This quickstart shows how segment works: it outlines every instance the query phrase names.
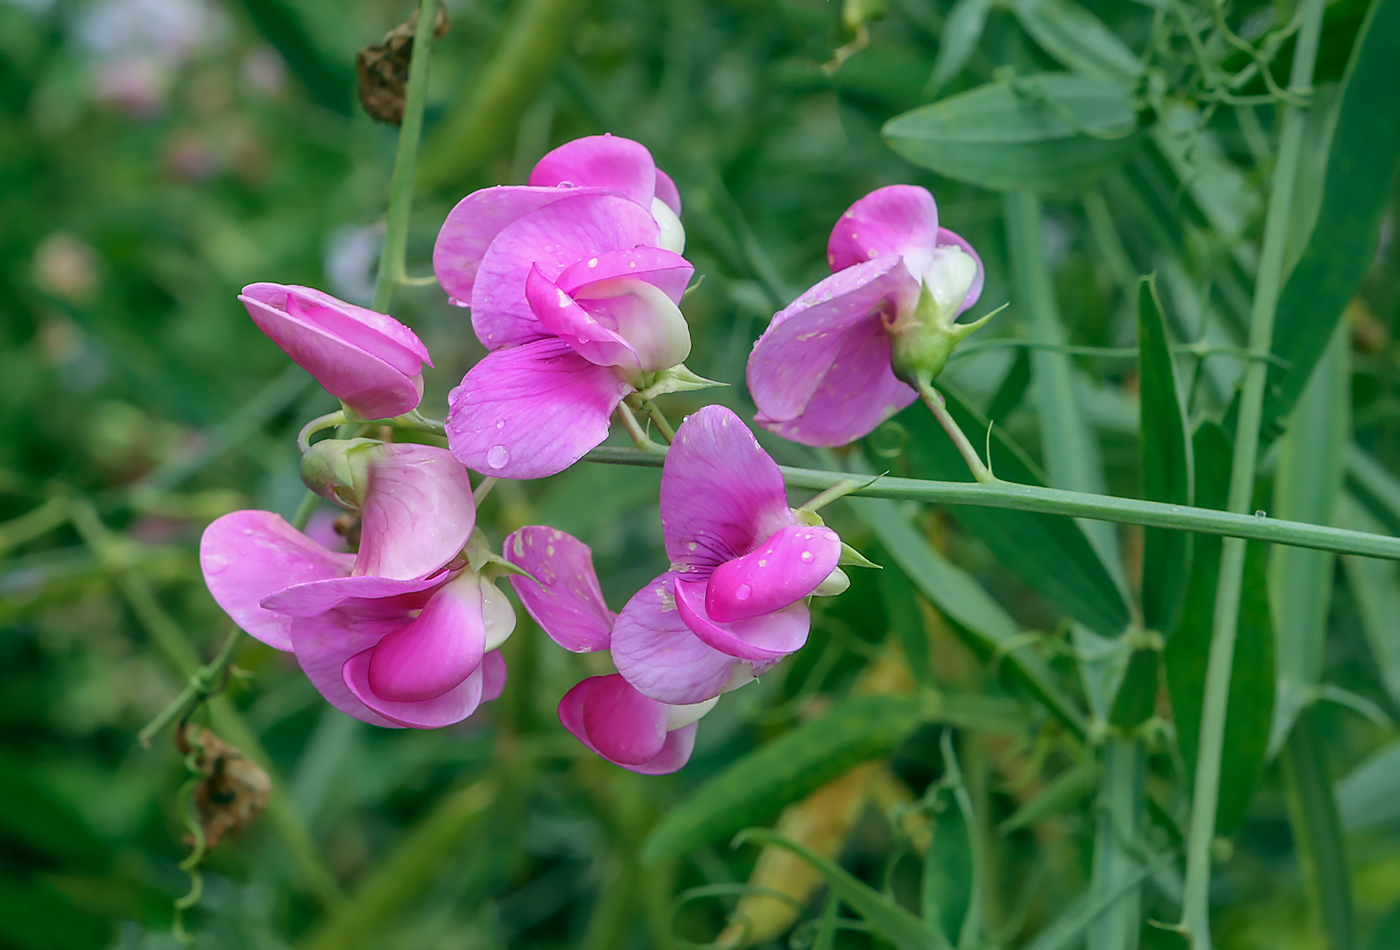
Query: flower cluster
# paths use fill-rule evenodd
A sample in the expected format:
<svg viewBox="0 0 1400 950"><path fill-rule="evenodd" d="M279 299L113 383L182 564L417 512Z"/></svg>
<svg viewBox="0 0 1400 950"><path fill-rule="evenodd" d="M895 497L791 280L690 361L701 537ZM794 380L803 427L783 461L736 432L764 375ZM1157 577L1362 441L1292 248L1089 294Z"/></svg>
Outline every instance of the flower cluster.
<svg viewBox="0 0 1400 950"><path fill-rule="evenodd" d="M302 480L324 498L346 509L343 536L317 539L268 511L236 511L210 524L201 543L201 564L212 596L245 632L294 656L315 687L341 711L376 725L432 728L460 721L503 690L506 672L499 649L515 627L515 612L495 582L503 576L545 633L567 651L592 654L597 671L564 693L557 709L563 726L596 754L639 773L670 773L689 760L699 721L725 693L746 684L804 645L811 629L810 597L844 591L848 549L813 511L789 508L782 472L739 418L727 408L706 405L683 421L664 460L659 503L668 568L613 613L606 605L587 545L549 526L531 525L509 535L498 558L478 530L470 469L493 478L535 478L563 471L604 440L619 404L705 383L682 366L692 341L679 304L694 272L685 258L678 191L642 145L625 139L601 135L568 143L543 157L524 186L499 186L469 194L448 214L434 249L433 268L453 303L470 308L472 328L488 352L450 394L443 446L359 438L310 441L311 433L332 424L372 421L433 431L417 412L429 353L415 334L396 320L305 287L253 283L240 296L255 324L342 403L343 411L314 422L303 434ZM939 227L932 197L921 188L892 185L857 202L839 221L828 245L833 274L778 314L755 346L747 371L761 427L805 444L838 445L859 438L925 388L969 326L954 321L981 293L982 266L966 241Z"/></svg>

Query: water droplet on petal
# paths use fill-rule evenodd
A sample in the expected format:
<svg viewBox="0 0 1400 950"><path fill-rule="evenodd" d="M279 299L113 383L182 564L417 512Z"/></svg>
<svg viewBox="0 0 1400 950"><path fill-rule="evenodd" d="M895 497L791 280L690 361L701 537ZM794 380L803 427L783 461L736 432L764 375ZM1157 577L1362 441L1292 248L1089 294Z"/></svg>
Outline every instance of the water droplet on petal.
<svg viewBox="0 0 1400 950"><path fill-rule="evenodd" d="M504 445L495 445L488 451L486 459L488 466L494 469L499 469L504 467L510 461L510 456L508 451Z"/></svg>
<svg viewBox="0 0 1400 950"><path fill-rule="evenodd" d="M450 295L447 300L451 306L462 308L469 307L468 303Z"/></svg>
<svg viewBox="0 0 1400 950"><path fill-rule="evenodd" d="M800 560L804 562L811 562L814 556L811 551L803 551L800 555Z"/></svg>
<svg viewBox="0 0 1400 950"><path fill-rule="evenodd" d="M498 418L495 422L495 429L499 430L503 429L505 425L505 421L504 418Z"/></svg>
<svg viewBox="0 0 1400 950"><path fill-rule="evenodd" d="M560 182L557 187L564 188L573 188L577 186L571 181L565 180Z"/></svg>
<svg viewBox="0 0 1400 950"><path fill-rule="evenodd" d="M588 268L596 268L599 262L599 258L593 257L587 263Z"/></svg>
<svg viewBox="0 0 1400 950"><path fill-rule="evenodd" d="M746 584L739 584L734 591L734 596L739 600L746 600L752 595L752 589L750 585Z"/></svg>

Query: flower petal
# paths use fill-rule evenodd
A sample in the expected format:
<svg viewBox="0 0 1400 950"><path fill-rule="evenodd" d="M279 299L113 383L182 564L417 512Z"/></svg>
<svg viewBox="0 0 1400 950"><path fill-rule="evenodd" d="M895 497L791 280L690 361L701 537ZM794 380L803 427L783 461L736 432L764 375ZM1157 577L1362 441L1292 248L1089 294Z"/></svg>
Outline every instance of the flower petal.
<svg viewBox="0 0 1400 950"><path fill-rule="evenodd" d="M241 295L278 310L288 311L294 298L302 313L298 320L313 321L323 329L379 357L406 375L414 375L420 372L422 363L433 366L426 346L411 329L391 316L346 302L318 289L302 286L260 282L243 287Z"/></svg>
<svg viewBox="0 0 1400 950"><path fill-rule="evenodd" d="M816 284L775 317L766 331L755 344L747 365L747 384L762 417L783 422L800 416L845 346L847 336L860 326L868 335L877 331L884 336L882 312L897 306L902 300L917 301L919 288L898 257L886 256L839 272Z"/></svg>
<svg viewBox="0 0 1400 950"><path fill-rule="evenodd" d="M952 231L944 228L938 228L938 246L956 245L975 259L977 270L976 275L960 308L960 312L968 309L974 305L980 297L985 283L985 269L980 257L968 241Z"/></svg>
<svg viewBox="0 0 1400 950"><path fill-rule="evenodd" d="M507 536L502 548L505 558L532 576L510 576L509 581L529 614L555 643L573 652L586 653L609 648L615 615L606 607L592 561L590 548L569 534L544 526L526 526Z"/></svg>
<svg viewBox="0 0 1400 950"><path fill-rule="evenodd" d="M488 350L539 340L545 331L531 312L525 296L526 279L533 265L538 265L543 275L553 282L567 266L610 251L654 244L660 229L648 209L617 195L570 194L514 221L499 233L485 254L471 295L472 323L478 338Z"/></svg>
<svg viewBox="0 0 1400 950"><path fill-rule="evenodd" d="M704 592L705 613L716 622L727 623L756 617L782 609L811 594L836 568L841 556L841 539L828 527L795 525L783 529L765 541L752 553L720 565L710 578Z"/></svg>
<svg viewBox="0 0 1400 950"><path fill-rule="evenodd" d="M616 331L616 322L608 320L600 321L553 282L544 277L535 264L529 272L526 283L526 297L532 312L547 332L568 343L573 350L595 365L617 367L626 373L639 373L641 363L633 346Z"/></svg>
<svg viewBox="0 0 1400 950"><path fill-rule="evenodd" d="M655 196L668 206L678 218L682 212L682 204L678 189L673 180L669 175L658 168L655 172L656 179Z"/></svg>
<svg viewBox="0 0 1400 950"><path fill-rule="evenodd" d="M620 766L642 774L665 774L676 771L687 762L692 751L698 725L695 721L664 734L660 748L647 760L635 764L608 756L591 739L586 719L595 686L602 680L613 680L613 676L587 678L565 694L559 705L558 711L561 722L585 747ZM657 702L662 711L672 708Z"/></svg>
<svg viewBox="0 0 1400 950"><path fill-rule="evenodd" d="M483 700L484 675L480 666L459 684L441 695L421 701L397 702L386 700L374 693L368 681L372 651L367 650L348 658L342 667L341 676L347 690L370 710L398 725L423 729L438 728L459 722L473 714Z"/></svg>
<svg viewBox="0 0 1400 950"><path fill-rule="evenodd" d="M845 445L867 435L882 422L917 399L914 389L896 378L892 370L889 339L882 326L861 324L847 334L842 347L799 415L785 420L775 420L761 413L754 419L760 426L791 441L814 446Z"/></svg>
<svg viewBox="0 0 1400 950"><path fill-rule="evenodd" d="M678 575L669 572L658 577L634 596L618 616L612 632L611 653L618 670L631 684L646 696L664 703L683 705L704 702L725 692L738 682L746 682L757 674L753 665L724 654L702 642L686 625L677 609L672 585Z"/></svg>
<svg viewBox="0 0 1400 950"><path fill-rule="evenodd" d="M660 507L666 551L672 563L685 570L708 572L723 563L748 553L761 541L796 521L788 506L781 472L740 419L727 408L711 404L691 415L682 423L664 464L660 490Z"/></svg>
<svg viewBox="0 0 1400 950"><path fill-rule="evenodd" d="M207 527L200 544L200 562L207 586L216 602L240 628L272 647L283 651L292 649L290 637L291 618L261 606L261 601L295 582L348 576L355 556L333 553L293 528L279 515L267 511L243 510L222 516Z"/></svg>
<svg viewBox="0 0 1400 950"><path fill-rule="evenodd" d="M465 465L484 474L517 479L544 477L564 470L606 438L612 411L633 388L619 378L614 368L596 366L572 350L563 340L550 339L490 353L471 369L449 396L450 408L446 424L449 445L454 456Z"/></svg>
<svg viewBox="0 0 1400 950"><path fill-rule="evenodd" d="M345 682L342 670L350 658L369 650L386 635L408 621L407 611L357 606L337 607L316 616L295 619L290 625L291 641L298 662L312 684L333 706L350 716L375 725L395 728L403 726L401 722L376 712L359 699Z"/></svg>
<svg viewBox="0 0 1400 950"><path fill-rule="evenodd" d="M922 187L906 185L891 185L874 191L854 203L841 217L833 229L828 246L828 262L833 272L879 257L893 254L903 256L919 250L929 251L938 243L938 211L932 195Z"/></svg>
<svg viewBox="0 0 1400 950"><path fill-rule="evenodd" d="M605 188L647 208L656 193L656 168L650 152L641 144L629 139L603 134L576 139L556 148L540 159L530 174L529 181L530 186L560 186Z"/></svg>
<svg viewBox="0 0 1400 950"><path fill-rule="evenodd" d="M369 485L361 511L362 521L361 538L354 574L406 579L424 577L442 568L462 550L475 526L475 507L468 472L445 448L411 443L396 443L376 447L367 468Z"/></svg>
<svg viewBox="0 0 1400 950"><path fill-rule="evenodd" d="M493 701L501 696L507 680L507 667L506 662L499 650L493 650L486 653L481 664L481 672L483 683L482 689L481 702Z"/></svg>
<svg viewBox="0 0 1400 950"><path fill-rule="evenodd" d="M662 748L666 737L667 706L642 695L621 676L615 674L594 678L583 704L583 724L593 748L611 761L627 765L643 764L653 758Z"/></svg>
<svg viewBox="0 0 1400 950"><path fill-rule="evenodd" d="M399 579L374 576L351 576L331 578L293 585L268 595L260 602L264 608L295 617L310 617L353 600L389 600L423 592L440 585L449 578L445 572L427 578L411 579Z"/></svg>
<svg viewBox="0 0 1400 950"><path fill-rule="evenodd" d="M570 296L577 296L579 289L592 282L621 277L631 277L645 280L665 292L673 302L679 303L694 273L694 267L680 255L662 248L640 246L598 254L577 262L563 269L555 283Z"/></svg>
<svg viewBox="0 0 1400 950"><path fill-rule="evenodd" d="M574 300L601 325L616 328L617 334L629 344L643 372L658 372L680 364L690 354L691 340L688 324L679 308L664 291L643 279L623 277L588 283L577 290Z"/></svg>
<svg viewBox="0 0 1400 950"><path fill-rule="evenodd" d="M810 630L810 612L804 600L799 600L780 610L726 623L716 622L705 613L705 581L688 581L677 579L674 589L678 612L689 630L707 645L729 656L758 663L772 665L806 644Z"/></svg>
<svg viewBox="0 0 1400 950"><path fill-rule="evenodd" d="M437 697L461 683L480 665L485 652L485 628L482 610L482 589L480 576L470 571L465 571L436 592L418 616L406 625L388 634L370 652L367 682L377 698L397 702L417 702Z"/></svg>

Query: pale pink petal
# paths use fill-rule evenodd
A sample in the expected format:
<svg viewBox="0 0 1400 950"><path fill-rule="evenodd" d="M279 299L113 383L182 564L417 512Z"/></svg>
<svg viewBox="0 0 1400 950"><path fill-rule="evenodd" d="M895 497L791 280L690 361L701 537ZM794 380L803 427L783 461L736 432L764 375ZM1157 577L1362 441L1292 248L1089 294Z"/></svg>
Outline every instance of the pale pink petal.
<svg viewBox="0 0 1400 950"><path fill-rule="evenodd" d="M421 371L421 362L433 367L427 347L411 329L391 316L343 301L323 291L311 287L261 282L243 287L242 295L282 311L289 310L289 297L297 297L304 313L309 312L323 328L379 356L402 372L411 375Z"/></svg>
<svg viewBox="0 0 1400 950"><path fill-rule="evenodd" d="M532 267L526 281L526 296L531 310L548 333L567 342L574 351L596 365L618 367L630 373L640 372L640 363L634 347L617 332L614 321L600 321L554 283L543 276L537 265Z"/></svg>
<svg viewBox="0 0 1400 950"><path fill-rule="evenodd" d="M664 744L666 733L667 706L644 696L618 675L595 677L583 704L583 724L593 748L611 761L626 765L641 765L653 758Z"/></svg>
<svg viewBox="0 0 1400 950"><path fill-rule="evenodd" d="M811 594L836 568L842 552L841 539L832 529L822 526L794 525L781 530L765 541L752 553L720 565L710 578L704 592L705 613L714 621L725 623L756 617L782 609Z"/></svg>
<svg viewBox="0 0 1400 950"><path fill-rule="evenodd" d="M741 420L727 408L710 404L685 419L664 463L660 491L660 510L667 554L673 564L706 575L720 564L751 552L761 541L796 521L788 505L781 472Z"/></svg>
<svg viewBox="0 0 1400 950"><path fill-rule="evenodd" d="M361 538L354 574L407 579L427 576L443 567L461 552L475 525L475 507L467 469L444 448L412 443L395 443L376 447L368 466L368 489L361 510L362 521Z"/></svg>
<svg viewBox="0 0 1400 950"><path fill-rule="evenodd" d="M469 371L459 386L449 396L450 408L446 423L449 445L455 457L470 468L491 476L519 479L543 477L563 471L606 438L612 411L633 388L619 378L614 368L595 366L576 353L562 340L550 339L491 353Z"/></svg>
<svg viewBox="0 0 1400 950"><path fill-rule="evenodd" d="M353 600L384 600L419 593L441 585L451 576L444 572L427 578L415 579L399 579L374 576L352 576L332 578L293 585L273 593L262 600L262 607L291 616L310 617Z"/></svg>
<svg viewBox="0 0 1400 950"><path fill-rule="evenodd" d="M507 667L506 662L498 649L486 653L481 664L482 686L481 702L492 701L500 697L503 692L507 679Z"/></svg>
<svg viewBox="0 0 1400 950"><path fill-rule="evenodd" d="M200 562L207 586L216 602L241 629L268 645L283 651L292 649L290 637L291 617L260 606L263 600L293 583L347 576L354 562L354 555L333 553L290 526L282 517L267 511L243 510L222 516L207 527L200 544Z"/></svg>
<svg viewBox="0 0 1400 950"><path fill-rule="evenodd" d="M643 372L656 372L670 368L682 362L690 354L691 342L688 323L679 308L664 291L642 278L621 277L587 284L577 290L574 298L582 309L599 324L611 328L632 347L637 363ZM630 365L619 364L619 369L630 370Z"/></svg>
<svg viewBox="0 0 1400 950"><path fill-rule="evenodd" d="M553 282L568 266L604 253L654 243L660 229L648 209L617 195L570 194L514 221L495 237L483 260L471 295L472 323L479 340L488 350L531 342L545 335L542 326L531 312L525 296L526 280L532 266L538 265L543 275Z"/></svg>
<svg viewBox="0 0 1400 950"><path fill-rule="evenodd" d="M615 616L606 606L592 561L590 548L569 534L544 526L526 526L507 536L502 548L505 558L531 576L511 576L508 580L528 612L551 639L564 648L580 654L608 648Z"/></svg>
<svg viewBox="0 0 1400 950"><path fill-rule="evenodd" d="M578 295L580 289L593 282L620 277L640 278L658 287L675 302L679 303L694 273L694 267L680 255L661 248L641 246L606 252L579 261L563 269L555 283L569 295Z"/></svg>
<svg viewBox="0 0 1400 950"><path fill-rule="evenodd" d="M283 310L247 294L239 295L253 321L296 363L313 376L330 393L363 418L387 418L410 411L420 403L422 392L421 364L427 350L415 353L400 340L385 336L328 305L310 302L305 288L285 288L280 291ZM361 342L354 342L337 332L358 325ZM275 296L266 284L249 286L264 296ZM365 349L366 337L376 337L380 345ZM341 308L351 308L350 304L334 301ZM373 315L397 324L391 317ZM405 334L413 334L399 324ZM367 315L372 312L353 308Z"/></svg>
<svg viewBox="0 0 1400 950"><path fill-rule="evenodd" d="M461 683L480 665L485 652L486 631L483 618L481 579L475 572L465 571L436 592L416 618L388 635L371 651L368 672L368 681L375 697L396 702L415 702L435 698Z"/></svg>
<svg viewBox="0 0 1400 950"><path fill-rule="evenodd" d="M641 144L631 140L605 134L580 138L562 145L548 153L536 164L529 177L530 186L600 187L621 195L646 207L656 193L656 168L650 152Z"/></svg>
<svg viewBox="0 0 1400 950"><path fill-rule="evenodd" d="M818 283L777 315L754 346L747 365L747 384L762 417L780 421L795 418L801 414L845 346L847 335L859 328L869 334L884 333L883 316L903 301L916 302L919 288L898 257L888 256L843 270Z"/></svg>
<svg viewBox="0 0 1400 950"><path fill-rule="evenodd" d="M350 716L378 726L400 727L402 723L373 710L358 698L346 683L342 671L349 659L370 649L385 636L408 621L406 611L362 610L357 607L339 607L315 616L294 619L290 627L292 647L299 664L313 685L333 706Z"/></svg>
<svg viewBox="0 0 1400 950"><path fill-rule="evenodd" d="M670 176L658 168L655 172L656 179L655 196L660 199L679 217L682 212L682 204L678 189Z"/></svg>
<svg viewBox="0 0 1400 950"><path fill-rule="evenodd" d="M496 186L475 191L461 200L449 213L439 233L433 252L433 267L439 283L447 294L463 305L471 303L474 284L482 261L491 243L504 228L519 218L563 198L588 193L603 194L604 188L573 191L554 187Z"/></svg>
<svg viewBox="0 0 1400 950"><path fill-rule="evenodd" d="M854 203L841 217L833 229L828 246L828 262L833 272L879 257L893 254L904 255L919 249L929 249L937 244L938 216L936 204L931 194L921 186L891 185L874 191Z"/></svg>
<svg viewBox="0 0 1400 950"><path fill-rule="evenodd" d="M342 667L342 682L351 694L373 712L399 725L423 729L439 728L459 722L474 713L483 700L484 671L479 667L460 683L441 695L421 701L399 702L387 700L375 694L369 682L369 670L372 652L367 650L348 658Z"/></svg>
<svg viewBox="0 0 1400 950"><path fill-rule="evenodd" d="M753 665L724 654L702 642L686 625L677 609L672 586L677 574L667 573L657 578L635 595L619 614L613 630L611 653L618 671L644 695L663 703L680 705L704 702L725 692L732 682L753 673Z"/></svg>
<svg viewBox="0 0 1400 950"><path fill-rule="evenodd" d="M689 630L707 645L729 656L757 663L775 663L805 645L810 629L810 612L804 600L799 600L780 610L726 623L720 623L707 616L705 609L705 582L678 579L674 587L678 612Z"/></svg>
<svg viewBox="0 0 1400 950"><path fill-rule="evenodd" d="M687 762L692 752L698 724L694 722L664 734L663 742L657 752L644 762L631 763L612 758L604 753L591 739L586 722L586 716L594 687L600 681L614 679L614 676L587 678L569 691L560 702L558 711L561 722L583 745L595 753L629 770L643 774L665 774L676 771ZM655 704L665 710L667 706Z"/></svg>
<svg viewBox="0 0 1400 950"><path fill-rule="evenodd" d="M870 433L882 422L913 402L917 397L914 389L896 378L891 367L889 339L882 326L862 324L847 334L842 348L800 414L786 420L774 420L761 413L754 418L757 424L779 436L801 444L817 446L835 446L848 444Z"/></svg>

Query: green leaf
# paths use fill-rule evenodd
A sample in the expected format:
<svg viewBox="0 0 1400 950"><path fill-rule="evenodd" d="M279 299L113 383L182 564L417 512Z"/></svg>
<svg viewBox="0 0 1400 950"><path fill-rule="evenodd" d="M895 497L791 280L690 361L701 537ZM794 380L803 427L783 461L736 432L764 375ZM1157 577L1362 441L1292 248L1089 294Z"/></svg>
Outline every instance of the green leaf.
<svg viewBox="0 0 1400 950"><path fill-rule="evenodd" d="M1277 431L1296 404L1348 302L1355 295L1372 258L1386 204L1381 197L1390 193L1400 158L1400 122L1379 120L1394 113L1394 91L1400 87L1400 0L1376 0L1371 5L1348 64L1328 160L1322 203L1310 242L1280 294L1271 351L1286 361L1288 368L1272 367L1264 405L1265 426Z"/></svg>
<svg viewBox="0 0 1400 950"><path fill-rule="evenodd" d="M1337 783L1336 792L1338 809L1343 826L1350 831L1356 831L1395 821L1400 815L1400 741L1394 741L1355 768Z"/></svg>
<svg viewBox="0 0 1400 950"><path fill-rule="evenodd" d="M1379 676L1393 702L1400 704L1400 637L1394 636L1396 619L1400 614L1400 566L1394 562L1357 556L1344 556L1342 560L1349 588L1359 616L1362 629L1377 665ZM1385 527L1367 511L1363 505L1348 494L1340 498L1338 523L1348 529L1385 534Z"/></svg>
<svg viewBox="0 0 1400 950"><path fill-rule="evenodd" d="M1119 730L1130 731L1145 723L1153 715L1160 679L1160 666L1161 652L1153 648L1134 649L1130 656L1126 670L1115 695L1109 719L1110 723Z"/></svg>
<svg viewBox="0 0 1400 950"><path fill-rule="evenodd" d="M985 545L1005 567L1065 613L1106 636L1117 636L1128 625L1129 613L1124 598L1079 524L1069 517L969 506L949 506L949 510L970 535ZM904 453L913 475L923 478L963 481L971 480L966 466L953 443L922 404L915 404L897 418L910 434ZM1043 480L1019 448L997 426L991 429L991 462L998 477L1021 484L1043 485ZM976 444L989 423L954 392L945 390L946 404L951 415Z"/></svg>
<svg viewBox="0 0 1400 950"><path fill-rule="evenodd" d="M1025 347L1019 347L1012 363L1005 377L988 404L987 415L988 419L1004 425L1006 420L1020 404L1029 386L1031 378L1030 351Z"/></svg>
<svg viewBox="0 0 1400 950"><path fill-rule="evenodd" d="M1273 513L1280 518L1322 525L1333 524L1335 503L1344 483L1344 454L1351 430L1349 415L1351 394L1350 335L1345 327L1338 327L1328 347L1328 351L1303 394L1285 437L1280 441L1273 491ZM1280 748L1293 722L1321 681L1323 653L1336 559L1333 553L1279 545L1271 552L1270 585L1274 598L1279 684L1270 746L1271 754Z"/></svg>
<svg viewBox="0 0 1400 950"><path fill-rule="evenodd" d="M1396 947L1400 947L1400 902L1398 902L1377 921L1366 944L1366 950L1392 950Z"/></svg>
<svg viewBox="0 0 1400 950"><path fill-rule="evenodd" d="M1059 774L1034 796L998 826L996 831L1004 835L1077 807L1095 786L1096 770L1092 763L1084 763L1073 767Z"/></svg>
<svg viewBox="0 0 1400 950"><path fill-rule="evenodd" d="M921 882L921 914L926 925L935 929L960 948L979 947L982 909L983 862L979 847L977 826L970 797L964 784L950 733L946 729L941 740L946 780L952 783L946 790L947 799L935 822L934 835L927 852Z"/></svg>
<svg viewBox="0 0 1400 950"><path fill-rule="evenodd" d="M753 842L790 851L809 863L822 874L834 894L872 924L877 932L899 950L951 950L951 945L942 935L931 930L910 913L829 860L793 841L768 829L751 828L743 831L736 837L735 844Z"/></svg>
<svg viewBox="0 0 1400 950"><path fill-rule="evenodd" d="M1138 300L1139 376L1143 497L1149 500L1185 505L1193 504L1192 463L1185 413L1167 334L1165 320L1153 276L1140 280ZM1192 536L1188 533L1149 528L1144 533L1141 597L1145 627L1169 635L1176 625L1186 588Z"/></svg>
<svg viewBox="0 0 1400 950"><path fill-rule="evenodd" d="M970 60L982 35L991 6L991 0L957 0L948 13L940 39L940 45L929 84L929 92L934 93L962 71Z"/></svg>
<svg viewBox="0 0 1400 950"><path fill-rule="evenodd" d="M1164 855L1120 882L1113 889L1091 900L1083 898L1073 901L1063 914L1040 932L1032 941L1023 945L1024 950L1068 950L1081 945L1085 930L1127 893L1141 885L1146 879L1159 871L1172 860L1173 855Z"/></svg>
<svg viewBox="0 0 1400 950"><path fill-rule="evenodd" d="M687 799L665 816L644 844L643 861L650 863L686 854L707 844L726 839L744 828L772 820L789 804L799 800L864 761L892 753L923 720L924 704L919 698L907 696L861 696L843 700L816 719L803 724L740 759L696 789Z"/></svg>
<svg viewBox="0 0 1400 950"><path fill-rule="evenodd" d="M1137 122L1126 85L1062 73L1045 73L987 85L902 114L887 122L882 131L891 148L909 161L955 179L995 190L1065 191L1085 186L1124 158L1138 144Z"/></svg>
<svg viewBox="0 0 1400 950"><path fill-rule="evenodd" d="M1087 732L1083 714L1056 684L1054 675L1044 661L1029 649L1029 642L1018 643L1022 635L1015 622L970 575L939 555L902 515L895 503L881 499L851 498L847 502L873 532L904 573L947 619L969 647L985 661L996 659L999 667L1012 675L1074 734L1082 738Z"/></svg>
<svg viewBox="0 0 1400 950"><path fill-rule="evenodd" d="M907 664L917 683L924 685L931 685L928 632L919 606L917 591L902 570L885 570L877 576L877 585L892 631L901 644Z"/></svg>
<svg viewBox="0 0 1400 950"><path fill-rule="evenodd" d="M1011 7L1022 26L1042 48L1066 67L1086 77L1127 83L1143 71L1139 59L1108 26L1088 11L1070 0L1013 0Z"/></svg>
<svg viewBox="0 0 1400 950"><path fill-rule="evenodd" d="M1267 546L1251 542L1245 560L1236 647L1229 692L1216 831L1223 835L1231 833L1242 821L1265 762L1274 701L1275 675L1272 626L1268 596ZM1217 536L1198 536L1181 620L1163 652L1168 686L1179 744L1188 775L1194 775L1220 558L1221 542ZM1204 507L1225 508L1232 451L1229 437L1219 424L1206 422L1199 427L1194 438L1196 504Z"/></svg>

